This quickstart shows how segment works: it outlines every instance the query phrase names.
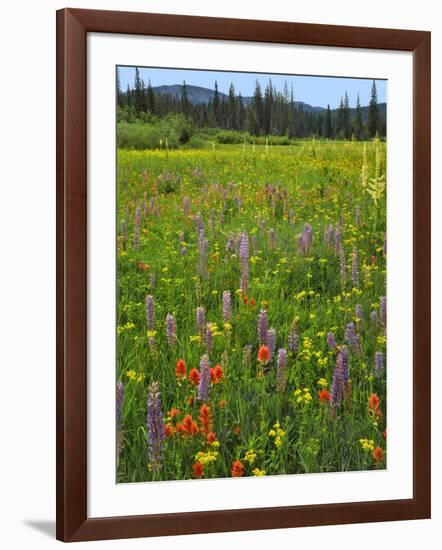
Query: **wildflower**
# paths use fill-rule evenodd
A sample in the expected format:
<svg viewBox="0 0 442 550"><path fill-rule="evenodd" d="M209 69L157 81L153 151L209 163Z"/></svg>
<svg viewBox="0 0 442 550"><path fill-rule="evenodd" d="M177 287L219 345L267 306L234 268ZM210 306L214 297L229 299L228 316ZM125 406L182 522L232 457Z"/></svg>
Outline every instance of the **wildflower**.
<svg viewBox="0 0 442 550"><path fill-rule="evenodd" d="M200 414L201 432L204 433L208 433L210 430L212 423L212 418L211 411L209 406L205 404L203 404L200 408Z"/></svg>
<svg viewBox="0 0 442 550"><path fill-rule="evenodd" d="M319 398L320 402L324 404L328 404L330 400L330 394L327 389L323 388L319 393Z"/></svg>
<svg viewBox="0 0 442 550"><path fill-rule="evenodd" d="M294 394L296 398L296 402L301 405L306 405L312 401L312 396L308 388L303 388L303 390L299 389L295 390Z"/></svg>
<svg viewBox="0 0 442 550"><path fill-rule="evenodd" d="M164 429L165 437L170 437L174 434L175 430L173 425L169 423L166 423Z"/></svg>
<svg viewBox="0 0 442 550"><path fill-rule="evenodd" d="M213 328L211 323L207 323L206 327L205 336L205 344L207 352L210 353L212 349L213 345L213 331L212 333Z"/></svg>
<svg viewBox="0 0 442 550"><path fill-rule="evenodd" d="M287 358L287 354L286 349L282 348L278 350L277 363L277 386L280 393L284 393L286 386L286 374Z"/></svg>
<svg viewBox="0 0 442 550"><path fill-rule="evenodd" d="M253 450L250 450L245 453L244 460L250 464L252 464L256 461L257 455Z"/></svg>
<svg viewBox="0 0 442 550"><path fill-rule="evenodd" d="M299 343L299 338L297 332L297 323L298 321L296 317L292 322L290 328L288 335L288 348L293 354L297 351Z"/></svg>
<svg viewBox="0 0 442 550"><path fill-rule="evenodd" d="M376 464L381 463L382 463L384 457L384 453L381 447L377 447L373 449L373 453L372 456L373 460Z"/></svg>
<svg viewBox="0 0 442 550"><path fill-rule="evenodd" d="M355 353L359 353L360 351L360 338L359 334L356 334L355 330L355 326L353 322L351 322L347 324L345 331L345 339L347 343L352 349Z"/></svg>
<svg viewBox="0 0 442 550"><path fill-rule="evenodd" d="M223 378L224 377L224 373L223 369L221 365L218 364L214 366L216 367L210 369L211 382L215 384L219 383Z"/></svg>
<svg viewBox="0 0 442 550"><path fill-rule="evenodd" d="M383 353L379 351L378 350L375 354L375 372L376 376L380 376L382 374L384 367L384 362Z"/></svg>
<svg viewBox="0 0 442 550"><path fill-rule="evenodd" d="M312 240L313 238L311 225L307 223L305 224L304 225L304 241L305 253L308 255L312 254L311 253L312 247Z"/></svg>
<svg viewBox="0 0 442 550"><path fill-rule="evenodd" d="M217 437L215 432L211 431L207 433L206 440L209 444L213 444L217 441Z"/></svg>
<svg viewBox="0 0 442 550"><path fill-rule="evenodd" d="M256 303L254 299L252 297L249 302L250 306L252 307L256 305Z"/></svg>
<svg viewBox="0 0 442 550"><path fill-rule="evenodd" d="M252 470L252 475L256 477L261 477L266 475L266 471L262 469L256 468Z"/></svg>
<svg viewBox="0 0 442 550"><path fill-rule="evenodd" d="M209 450L205 452L203 451L198 452L195 456L195 460L199 462L204 466L210 465L211 464L216 461L217 458L219 454L217 451Z"/></svg>
<svg viewBox="0 0 442 550"><path fill-rule="evenodd" d="M200 375L199 371L195 368L192 368L189 373L189 382L194 385L198 385L200 381Z"/></svg>
<svg viewBox="0 0 442 550"><path fill-rule="evenodd" d="M269 362L270 358L270 353L268 347L264 345L263 345L259 348L258 355L258 361L262 364L266 364Z"/></svg>
<svg viewBox="0 0 442 550"><path fill-rule="evenodd" d="M199 431L198 425L190 414L188 414L184 417L182 422L176 425L176 430L183 436L191 436L196 435Z"/></svg>
<svg viewBox="0 0 442 550"><path fill-rule="evenodd" d="M358 253L356 249L354 249L352 255L352 283L354 287L358 288L359 286L359 262Z"/></svg>
<svg viewBox="0 0 442 550"><path fill-rule="evenodd" d="M169 411L167 412L167 416L170 416L172 419L180 415L181 411L178 409L174 407Z"/></svg>
<svg viewBox="0 0 442 550"><path fill-rule="evenodd" d="M237 460L233 462L231 472L232 477L240 477L244 475L244 466L240 460Z"/></svg>
<svg viewBox="0 0 442 550"><path fill-rule="evenodd" d="M380 321L384 331L386 330L387 318L387 306L386 297L384 296L380 298Z"/></svg>
<svg viewBox="0 0 442 550"><path fill-rule="evenodd" d="M258 337L259 343L261 346L266 344L267 332L267 312L265 309L261 309L258 315Z"/></svg>
<svg viewBox="0 0 442 550"><path fill-rule="evenodd" d="M232 313L231 302L231 292L229 291L224 291L223 294L222 302L223 308L223 319L226 324L230 321Z"/></svg>
<svg viewBox="0 0 442 550"><path fill-rule="evenodd" d="M376 330L378 321L377 311L373 310L370 315L371 326L372 330Z"/></svg>
<svg viewBox="0 0 442 550"><path fill-rule="evenodd" d="M175 375L178 379L183 378L185 378L187 369L185 361L183 359L179 359L176 363L175 371Z"/></svg>
<svg viewBox="0 0 442 550"><path fill-rule="evenodd" d="M333 410L340 404L344 396L345 385L349 378L348 367L348 349L344 346L339 350L336 361L336 365L334 370L329 403Z"/></svg>
<svg viewBox="0 0 442 550"><path fill-rule="evenodd" d="M192 466L192 470L193 476L194 478L199 479L203 477L204 473L204 466L200 463L202 462L195 462Z"/></svg>
<svg viewBox="0 0 442 550"><path fill-rule="evenodd" d="M371 394L368 401L369 412L375 417L381 417L382 413L380 409L380 399L377 394Z"/></svg>
<svg viewBox="0 0 442 550"><path fill-rule="evenodd" d="M209 397L210 377L210 366L208 354L204 354L201 358L200 363L200 378L198 390L198 400L202 400L207 401Z"/></svg>
<svg viewBox="0 0 442 550"><path fill-rule="evenodd" d="M242 292L246 293L248 289L249 277L249 241L247 233L243 233L240 238L239 247L239 253L241 272L241 280L240 287Z"/></svg>
<svg viewBox="0 0 442 550"><path fill-rule="evenodd" d="M327 335L327 343L331 351L336 351L337 349L337 344L334 333L330 332Z"/></svg>
<svg viewBox="0 0 442 550"><path fill-rule="evenodd" d="M305 250L305 247L304 238L302 234L298 234L297 241L297 254L299 255L303 255Z"/></svg>
<svg viewBox="0 0 442 550"><path fill-rule="evenodd" d="M235 426L234 429L234 433L238 435L241 433L241 429L240 426Z"/></svg>
<svg viewBox="0 0 442 550"><path fill-rule="evenodd" d="M328 383L326 379L324 378L320 378L316 384L322 388L326 388L328 387Z"/></svg>
<svg viewBox="0 0 442 550"><path fill-rule="evenodd" d="M199 305L196 310L196 314L197 324L201 335L204 331L205 323L205 311L203 307Z"/></svg>
<svg viewBox="0 0 442 550"><path fill-rule="evenodd" d="M357 322L359 322L361 321L363 317L363 313L362 306L361 304L357 304L355 307L355 317Z"/></svg>
<svg viewBox="0 0 442 550"><path fill-rule="evenodd" d="M269 351L269 361L273 360L272 359L275 348L275 344L276 332L274 328L272 328L267 331L266 339L267 347Z"/></svg>
<svg viewBox="0 0 442 550"><path fill-rule="evenodd" d="M346 273L347 269L346 264L346 259L345 252L343 246L341 242L339 242L338 247L338 252L340 271L341 280L342 284L344 284L346 280ZM336 238L337 240L338 233L336 233Z"/></svg>
<svg viewBox="0 0 442 550"><path fill-rule="evenodd" d="M227 406L227 401L225 399L221 399L220 401L219 399L218 405L221 409L225 408L226 404Z"/></svg>
<svg viewBox="0 0 442 550"><path fill-rule="evenodd" d="M269 233L269 246L271 249L275 248L275 232L274 228L270 228Z"/></svg>
<svg viewBox="0 0 442 550"><path fill-rule="evenodd" d="M274 438L274 443L277 448L279 448L282 444L282 442L286 435L286 433L281 427L279 422L276 422L273 427L273 429L269 431L269 436L273 438Z"/></svg>
<svg viewBox="0 0 442 550"><path fill-rule="evenodd" d="M153 331L154 329L154 299L152 295L147 295L146 300L146 315L147 327L149 331Z"/></svg>
<svg viewBox="0 0 442 550"><path fill-rule="evenodd" d="M153 470L159 469L161 463L165 434L162 416L160 395L158 382L154 382L149 387L147 401L147 419L146 417L148 446L150 465Z"/></svg>
<svg viewBox="0 0 442 550"><path fill-rule="evenodd" d="M174 316L170 314L167 314L166 319L166 326L167 340L170 347L174 345L176 339L176 335L175 333L176 329Z"/></svg>
<svg viewBox="0 0 442 550"><path fill-rule="evenodd" d="M359 442L363 450L368 453L373 451L374 447L374 441L372 440L364 439L360 439Z"/></svg>

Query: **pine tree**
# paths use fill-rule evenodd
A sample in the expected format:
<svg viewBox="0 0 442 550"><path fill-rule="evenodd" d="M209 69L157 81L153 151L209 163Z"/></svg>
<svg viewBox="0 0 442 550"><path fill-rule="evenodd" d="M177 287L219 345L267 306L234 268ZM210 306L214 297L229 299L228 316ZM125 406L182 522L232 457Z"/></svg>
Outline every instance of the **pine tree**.
<svg viewBox="0 0 442 550"><path fill-rule="evenodd" d="M261 131L264 127L264 118L263 101L260 84L258 80L256 80L256 84L253 99L251 108L254 112L254 118L256 122L256 126L253 132L255 135L259 135Z"/></svg>
<svg viewBox="0 0 442 550"><path fill-rule="evenodd" d="M123 105L123 100L121 88L120 75L119 68L117 65L116 70L116 87L117 105L120 107L124 106Z"/></svg>
<svg viewBox="0 0 442 550"><path fill-rule="evenodd" d="M235 89L233 83L231 83L229 88L228 101L228 120L229 128L234 130L238 129L237 118L237 113L235 93Z"/></svg>
<svg viewBox="0 0 442 550"><path fill-rule="evenodd" d="M349 98L347 92L345 92L344 99L342 115L342 125L343 137L346 139L350 139L351 137L350 111L349 104Z"/></svg>
<svg viewBox="0 0 442 550"><path fill-rule="evenodd" d="M358 92L355 111L355 115L353 123L353 132L356 140L361 140L363 136L363 127L362 116L359 93Z"/></svg>
<svg viewBox="0 0 442 550"><path fill-rule="evenodd" d="M137 114L141 113L144 109L144 99L143 86L140 77L138 67L136 67L135 72L134 95L134 106Z"/></svg>
<svg viewBox="0 0 442 550"><path fill-rule="evenodd" d="M149 78L146 94L146 99L147 111L153 114L155 113L155 99L150 79Z"/></svg>
<svg viewBox="0 0 442 550"><path fill-rule="evenodd" d="M218 90L218 85L216 80L215 82L214 95L212 104L213 116L214 123L216 127L219 127L220 123L220 100Z"/></svg>
<svg viewBox="0 0 442 550"><path fill-rule="evenodd" d="M332 126L331 111L330 106L328 103L324 122L323 132L323 136L328 139L332 138Z"/></svg>
<svg viewBox="0 0 442 550"><path fill-rule="evenodd" d="M185 80L183 80L182 90L181 97L181 111L185 116L189 116L190 106L189 100L188 97L187 88Z"/></svg>
<svg viewBox="0 0 442 550"><path fill-rule="evenodd" d="M374 80L373 81L371 92L371 98L369 104L368 118L367 125L367 129L368 137L373 138L376 134L378 130L379 118L377 98L377 93L376 84Z"/></svg>
<svg viewBox="0 0 442 550"><path fill-rule="evenodd" d="M338 109L337 118L336 130L335 133L336 137L342 139L344 131L344 102L342 97L341 96L340 104Z"/></svg>

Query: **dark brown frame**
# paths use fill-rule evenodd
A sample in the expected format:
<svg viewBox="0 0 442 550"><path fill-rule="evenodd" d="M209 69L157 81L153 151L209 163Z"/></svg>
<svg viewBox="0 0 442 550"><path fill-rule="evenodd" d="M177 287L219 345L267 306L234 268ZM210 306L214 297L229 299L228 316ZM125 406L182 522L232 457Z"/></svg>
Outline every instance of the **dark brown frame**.
<svg viewBox="0 0 442 550"><path fill-rule="evenodd" d="M75 541L309 526L348 523L430 518L430 123L430 33L418 31L186 16L70 9L57 11L57 475L57 539L64 541ZM87 314L87 218L86 133L87 115L86 94L87 32L116 33L228 40L408 51L413 53L413 87L414 91L413 230L413 377L413 495L411 499L319 505L294 506L103 518L87 518L87 404L86 400L87 346L86 328Z"/></svg>

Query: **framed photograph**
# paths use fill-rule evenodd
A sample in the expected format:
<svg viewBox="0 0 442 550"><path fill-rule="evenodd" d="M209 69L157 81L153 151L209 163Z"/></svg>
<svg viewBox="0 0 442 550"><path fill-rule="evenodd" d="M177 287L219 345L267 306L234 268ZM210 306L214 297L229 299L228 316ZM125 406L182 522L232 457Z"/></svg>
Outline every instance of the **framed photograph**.
<svg viewBox="0 0 442 550"><path fill-rule="evenodd" d="M430 518L430 32L121 12L64 9L57 12L57 539L73 541Z"/></svg>

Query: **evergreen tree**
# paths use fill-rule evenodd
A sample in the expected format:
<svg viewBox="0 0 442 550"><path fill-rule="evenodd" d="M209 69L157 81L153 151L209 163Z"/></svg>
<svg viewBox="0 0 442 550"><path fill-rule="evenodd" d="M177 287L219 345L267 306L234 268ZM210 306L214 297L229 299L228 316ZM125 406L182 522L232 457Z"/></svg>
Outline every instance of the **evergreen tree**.
<svg viewBox="0 0 442 550"><path fill-rule="evenodd" d="M324 122L323 131L323 136L328 139L332 138L332 126L331 111L330 106L328 103Z"/></svg>
<svg viewBox="0 0 442 550"><path fill-rule="evenodd" d="M342 97L341 96L340 104L338 109L337 118L336 129L335 133L336 137L342 139L344 131L344 102Z"/></svg>
<svg viewBox="0 0 442 550"><path fill-rule="evenodd" d="M128 83L126 93L126 104L129 108L132 104L132 93Z"/></svg>
<svg viewBox="0 0 442 550"><path fill-rule="evenodd" d="M146 103L147 111L153 114L155 113L155 99L150 79L149 78L146 94Z"/></svg>
<svg viewBox="0 0 442 550"><path fill-rule="evenodd" d="M240 130L244 130L246 122L246 111L243 100L241 95L240 93L237 99L238 105L238 126Z"/></svg>
<svg viewBox="0 0 442 550"><path fill-rule="evenodd" d="M371 98L369 104L368 118L367 125L367 131L368 137L373 138L378 130L379 116L378 110L377 93L376 84L374 80L373 81L371 92Z"/></svg>
<svg viewBox="0 0 442 550"><path fill-rule="evenodd" d="M218 90L218 85L216 80L215 83L214 94L212 106L213 112L213 118L214 124L217 128L220 124L220 100Z"/></svg>
<svg viewBox="0 0 442 550"><path fill-rule="evenodd" d="M361 140L363 136L363 125L362 116L359 93L358 92L356 104L355 113L353 124L353 132L356 140Z"/></svg>
<svg viewBox="0 0 442 550"><path fill-rule="evenodd" d="M117 65L116 70L116 87L117 105L120 107L124 106L123 105L123 99L122 95L120 77L119 68Z"/></svg>
<svg viewBox="0 0 442 550"><path fill-rule="evenodd" d="M144 98L143 87L142 82L140 78L138 67L136 67L135 72L134 95L134 106L137 113L141 113L144 109Z"/></svg>
<svg viewBox="0 0 442 550"><path fill-rule="evenodd" d="M346 140L351 138L351 130L350 117L349 98L346 90L345 94L343 106L342 117L342 126L343 136Z"/></svg>
<svg viewBox="0 0 442 550"><path fill-rule="evenodd" d="M181 101L181 111L185 116L189 116L190 107L190 103L188 97L186 83L184 79L182 86Z"/></svg>
<svg viewBox="0 0 442 550"><path fill-rule="evenodd" d="M231 83L229 88L228 101L228 117L229 125L230 129L238 130L237 117L237 108L235 94L235 89L233 83Z"/></svg>
<svg viewBox="0 0 442 550"><path fill-rule="evenodd" d="M259 135L264 127L264 116L263 101L260 84L258 80L256 80L256 84L252 103L251 108L254 113L253 117L256 122L255 128L253 132L255 135Z"/></svg>

